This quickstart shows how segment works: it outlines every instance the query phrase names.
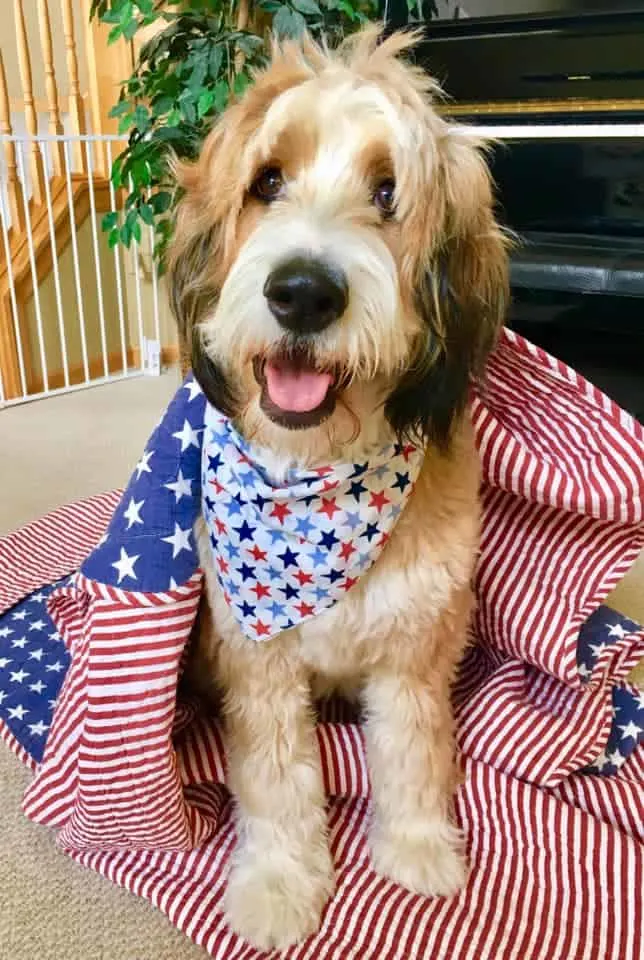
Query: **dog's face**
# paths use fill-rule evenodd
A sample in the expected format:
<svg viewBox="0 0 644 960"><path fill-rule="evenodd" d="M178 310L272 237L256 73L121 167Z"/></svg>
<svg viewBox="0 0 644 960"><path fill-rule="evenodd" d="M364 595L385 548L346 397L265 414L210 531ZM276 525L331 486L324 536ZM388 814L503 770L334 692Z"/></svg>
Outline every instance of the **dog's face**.
<svg viewBox="0 0 644 960"><path fill-rule="evenodd" d="M396 58L411 40L397 35L378 45L377 31L370 29L332 55L305 41L276 50L271 64L239 103L229 109L207 139L198 163L177 169L185 194L180 206L170 264L172 300L183 339L192 339L192 369L211 403L235 418L247 438L309 458L339 455L342 447L359 437L366 443L381 441L386 433L447 445L453 420L463 411L470 377L480 372L501 323L507 293L507 259L504 238L493 217L491 188L485 161L471 133L449 127L431 106L437 88L426 76Z"/></svg>

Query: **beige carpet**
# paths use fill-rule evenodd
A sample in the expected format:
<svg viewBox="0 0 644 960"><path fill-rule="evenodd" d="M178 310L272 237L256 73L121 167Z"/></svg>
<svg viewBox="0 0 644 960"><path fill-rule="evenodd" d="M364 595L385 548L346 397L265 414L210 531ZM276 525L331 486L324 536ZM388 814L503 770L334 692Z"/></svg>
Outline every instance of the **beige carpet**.
<svg viewBox="0 0 644 960"><path fill-rule="evenodd" d="M56 850L51 833L26 821L19 809L29 775L7 749L0 745L0 902L0 960L189 960L205 956L148 904L78 866ZM0 412L0 536L63 503L124 484L160 414L178 384L178 373L169 373L160 378L132 380ZM644 557L615 593L614 603L623 612L644 622Z"/></svg>

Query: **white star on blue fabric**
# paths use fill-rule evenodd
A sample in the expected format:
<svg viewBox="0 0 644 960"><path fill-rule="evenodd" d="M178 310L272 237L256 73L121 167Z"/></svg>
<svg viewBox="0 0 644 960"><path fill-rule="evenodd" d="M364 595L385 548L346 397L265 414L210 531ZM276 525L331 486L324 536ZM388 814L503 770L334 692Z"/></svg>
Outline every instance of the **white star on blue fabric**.
<svg viewBox="0 0 644 960"><path fill-rule="evenodd" d="M14 719L23 720L27 713L30 711L20 704L15 707L8 709L8 715L10 719Z"/></svg>
<svg viewBox="0 0 644 960"><path fill-rule="evenodd" d="M144 500L139 501L135 501L133 497L131 497L128 506L123 515L128 522L128 530L135 524L143 524L144 522L141 516L141 509L144 504Z"/></svg>
<svg viewBox="0 0 644 960"><path fill-rule="evenodd" d="M174 532L171 536L160 538L163 542L171 544L173 548L173 560L183 550L191 551L192 547L190 540L191 534L191 527L183 531L176 522Z"/></svg>
<svg viewBox="0 0 644 960"><path fill-rule="evenodd" d="M119 559L110 565L118 571L118 583L120 584L126 577L136 580L137 578L134 568L135 564L139 559L139 555L135 555L129 556L123 547L121 548Z"/></svg>
<svg viewBox="0 0 644 960"><path fill-rule="evenodd" d="M197 382L197 381L191 378L186 383L183 388L185 390L189 392L188 402L192 402L194 399L202 394L201 388Z"/></svg>
<svg viewBox="0 0 644 960"><path fill-rule="evenodd" d="M33 724L29 724L29 729L32 735L43 736L50 727L41 721L36 722L38 723Z"/></svg>
<svg viewBox="0 0 644 960"><path fill-rule="evenodd" d="M144 453L135 468L139 479L143 473L152 473L152 469L148 463L154 454L154 450L144 452Z"/></svg>
<svg viewBox="0 0 644 960"><path fill-rule="evenodd" d="M199 435L201 431L193 429L193 428L187 419L186 419L181 430L177 431L172 434L173 437L180 440L181 444L181 452L185 452L191 445L199 449L200 447L200 439Z"/></svg>
<svg viewBox="0 0 644 960"><path fill-rule="evenodd" d="M164 484L165 487L175 493L175 502L178 502L184 496L192 496L192 481L188 478L184 477L181 469L180 468L176 479L176 481Z"/></svg>

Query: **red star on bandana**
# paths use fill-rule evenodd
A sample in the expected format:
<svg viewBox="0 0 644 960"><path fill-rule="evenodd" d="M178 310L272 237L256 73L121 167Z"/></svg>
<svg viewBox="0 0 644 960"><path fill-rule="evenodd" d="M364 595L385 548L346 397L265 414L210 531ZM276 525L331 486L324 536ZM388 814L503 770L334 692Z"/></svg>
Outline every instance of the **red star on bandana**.
<svg viewBox="0 0 644 960"><path fill-rule="evenodd" d="M343 559L348 560L355 551L356 553L356 549L350 541L347 541L342 544L339 554Z"/></svg>
<svg viewBox="0 0 644 960"><path fill-rule="evenodd" d="M358 581L358 577L347 577L345 581L341 585L342 589L348 592Z"/></svg>
<svg viewBox="0 0 644 960"><path fill-rule="evenodd" d="M270 634L270 627L258 619L256 623L253 625L253 629L254 629L258 637L267 636Z"/></svg>
<svg viewBox="0 0 644 960"><path fill-rule="evenodd" d="M265 561L267 556L266 551L261 550L258 545L254 545L253 548L248 551L253 557L257 561Z"/></svg>
<svg viewBox="0 0 644 960"><path fill-rule="evenodd" d="M313 578L312 574L306 573L300 570L298 570L294 575L295 579L297 579L301 587L302 586L313 583Z"/></svg>
<svg viewBox="0 0 644 960"><path fill-rule="evenodd" d="M285 519L291 512L289 508L286 504L275 503L270 515L276 517L282 525Z"/></svg>
<svg viewBox="0 0 644 960"><path fill-rule="evenodd" d="M263 597L269 597L271 592L270 588L266 586L259 583L257 583L250 589L256 594L258 601Z"/></svg>
<svg viewBox="0 0 644 960"><path fill-rule="evenodd" d="M322 502L317 512L326 514L329 519L332 520L336 512L340 512L340 508L337 505L335 499L329 498L321 498Z"/></svg>
<svg viewBox="0 0 644 960"><path fill-rule="evenodd" d="M391 502L382 490L379 494L373 493L369 502L369 507L375 507L380 513L384 507Z"/></svg>
<svg viewBox="0 0 644 960"><path fill-rule="evenodd" d="M309 605L303 601L298 604L294 604L295 608L300 614L303 618L310 616L316 611L313 605Z"/></svg>

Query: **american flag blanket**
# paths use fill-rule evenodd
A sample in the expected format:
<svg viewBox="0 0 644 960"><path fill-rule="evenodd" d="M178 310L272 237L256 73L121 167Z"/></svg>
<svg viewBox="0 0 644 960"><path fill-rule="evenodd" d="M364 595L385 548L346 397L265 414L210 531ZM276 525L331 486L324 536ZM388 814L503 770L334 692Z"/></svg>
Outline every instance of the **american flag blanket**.
<svg viewBox="0 0 644 960"><path fill-rule="evenodd" d="M486 387L473 396L471 410L483 466L484 531L477 581L475 639L453 691L464 776L457 798L457 815L466 835L471 871L466 889L455 898L421 898L375 874L365 841L369 810L369 781L359 720L338 703L322 707L317 735L327 791L330 841L337 868L337 889L316 935L285 952L289 960L434 960L639 960L644 954L644 694L626 681L631 668L644 656L644 630L602 603L644 545L644 428L566 366L507 331L489 365ZM181 684L182 661L203 588L190 527L201 504L201 455L205 402L194 382L187 380L154 432L124 494L118 491L62 508L0 541L0 734L35 775L23 801L27 817L56 829L58 843L71 857L152 902L216 960L258 960L260 954L229 931L220 908L235 831L220 726Z"/></svg>

